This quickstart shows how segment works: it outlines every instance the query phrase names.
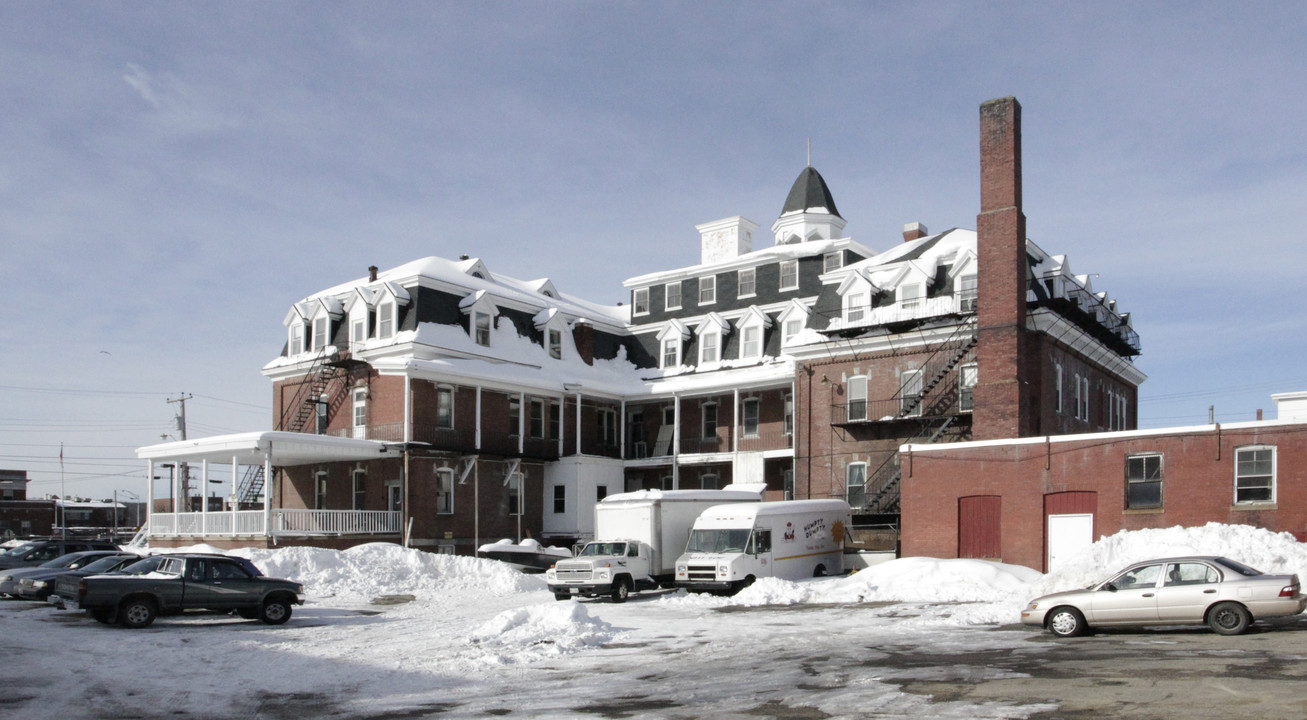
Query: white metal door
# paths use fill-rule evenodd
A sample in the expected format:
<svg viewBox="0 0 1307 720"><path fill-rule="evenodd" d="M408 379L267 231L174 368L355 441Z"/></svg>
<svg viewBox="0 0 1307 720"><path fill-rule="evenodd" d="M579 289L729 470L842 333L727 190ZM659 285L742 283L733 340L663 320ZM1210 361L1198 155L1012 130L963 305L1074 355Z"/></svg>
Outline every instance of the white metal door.
<svg viewBox="0 0 1307 720"><path fill-rule="evenodd" d="M1047 572L1054 572L1059 569L1060 565L1080 550L1093 543L1093 514L1079 514L1047 515L1048 529L1048 543Z"/></svg>

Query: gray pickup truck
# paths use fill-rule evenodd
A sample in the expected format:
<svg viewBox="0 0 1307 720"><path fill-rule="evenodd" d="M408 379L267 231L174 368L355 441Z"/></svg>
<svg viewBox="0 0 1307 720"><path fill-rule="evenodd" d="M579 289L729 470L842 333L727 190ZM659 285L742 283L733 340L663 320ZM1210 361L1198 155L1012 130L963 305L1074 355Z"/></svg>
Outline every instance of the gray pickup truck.
<svg viewBox="0 0 1307 720"><path fill-rule="evenodd" d="M66 599L69 606L86 611L98 621L107 624L119 623L128 628L141 628L149 625L160 615L178 614L189 610L232 611L247 619L258 619L270 625L282 624L290 618L293 605L304 603L305 596L302 584L286 580L264 577L247 559L204 554L178 554L164 557L155 570L143 575L108 574L87 576L79 581L76 599Z"/></svg>

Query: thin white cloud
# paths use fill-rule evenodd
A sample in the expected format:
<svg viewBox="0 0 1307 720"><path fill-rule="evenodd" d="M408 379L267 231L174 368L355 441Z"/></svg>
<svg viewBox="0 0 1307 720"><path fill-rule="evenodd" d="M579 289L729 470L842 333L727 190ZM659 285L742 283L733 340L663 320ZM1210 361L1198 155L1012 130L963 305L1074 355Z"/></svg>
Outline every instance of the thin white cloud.
<svg viewBox="0 0 1307 720"><path fill-rule="evenodd" d="M139 96L152 106L156 110L161 110L162 106L154 90L151 76L139 65L130 63L126 65L127 73L123 75L123 80L137 92Z"/></svg>

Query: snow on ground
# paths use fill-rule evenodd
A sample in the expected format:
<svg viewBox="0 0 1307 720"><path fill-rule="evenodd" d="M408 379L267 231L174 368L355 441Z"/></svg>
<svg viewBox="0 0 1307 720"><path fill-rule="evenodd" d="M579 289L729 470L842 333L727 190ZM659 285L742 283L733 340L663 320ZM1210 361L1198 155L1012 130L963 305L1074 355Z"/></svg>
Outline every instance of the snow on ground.
<svg viewBox="0 0 1307 720"><path fill-rule="evenodd" d="M285 626L270 627L217 615L163 618L145 632L103 627L85 618L23 603L0 603L0 648L27 658L9 679L24 691L6 705L31 717L68 717L94 705L114 715L146 717L185 714L207 717L360 717L422 713L453 717L514 714L535 718L590 716L743 717L760 707L808 708L840 718L869 715L1020 719L1051 707L941 702L901 692L894 679L956 669L893 665L905 652L957 652L1022 643L1029 633L1012 629L1025 602L1038 594L1090 584L1137 560L1169 555L1220 554L1272 573L1307 570L1307 547L1287 536L1243 526L1213 525L1125 532L1098 541L1048 577L1025 567L965 559L903 558L845 576L792 582L765 578L731 598L670 592L636 595L627 603L555 601L540 576L522 575L503 563L372 544L341 551L297 547L237 550L269 575L303 582L309 600ZM133 672L130 687L120 690L123 658L149 658L151 673ZM47 680L72 675L76 683Z"/></svg>

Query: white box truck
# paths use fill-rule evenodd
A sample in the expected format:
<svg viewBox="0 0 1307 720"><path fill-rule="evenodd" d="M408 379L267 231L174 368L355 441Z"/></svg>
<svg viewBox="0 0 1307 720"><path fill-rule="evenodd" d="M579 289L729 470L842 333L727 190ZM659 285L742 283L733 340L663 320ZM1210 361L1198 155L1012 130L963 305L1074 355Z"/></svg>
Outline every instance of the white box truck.
<svg viewBox="0 0 1307 720"><path fill-rule="evenodd" d="M720 490L645 490L608 496L595 505L595 539L584 546L574 558L557 561L545 574L549 589L559 601L574 597L610 596L615 602L623 602L631 592L673 586L675 560L685 549L692 525L706 508L724 503L758 504L762 497L759 489L728 489Z"/></svg>
<svg viewBox="0 0 1307 720"><path fill-rule="evenodd" d="M734 593L761 577L776 577L789 580L843 574L843 550L851 518L851 508L845 501L824 499L721 505L706 509L695 522L685 553L676 562L675 585L696 592Z"/></svg>

